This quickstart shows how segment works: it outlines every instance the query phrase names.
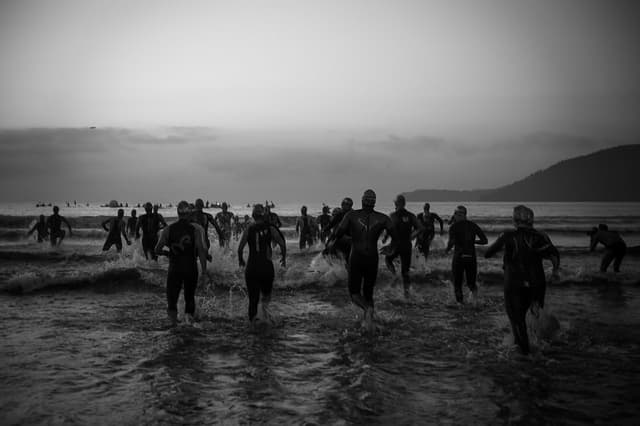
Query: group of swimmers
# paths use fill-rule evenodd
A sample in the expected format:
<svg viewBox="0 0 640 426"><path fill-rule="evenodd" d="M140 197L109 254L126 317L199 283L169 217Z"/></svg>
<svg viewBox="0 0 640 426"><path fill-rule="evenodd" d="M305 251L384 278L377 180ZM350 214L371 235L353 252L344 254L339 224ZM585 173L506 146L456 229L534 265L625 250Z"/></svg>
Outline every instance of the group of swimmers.
<svg viewBox="0 0 640 426"><path fill-rule="evenodd" d="M323 215L316 220L308 216L306 207L302 208L296 224L300 248L308 247L317 235L326 245L322 255L342 257L348 272L348 285L351 301L363 311L363 326L370 330L373 326L374 304L374 289L377 277L379 253L384 254L386 267L395 274L394 260L399 258L405 295L409 296L410 284L409 272L412 256L412 242L427 260L438 222L440 234L444 234L444 221L425 204L424 211L417 216L407 210L405 196L399 195L394 199L395 211L388 216L375 210L376 193L369 189L362 196L362 208L354 211L352 199L347 197L329 216L329 207L323 208ZM203 272L199 278L204 279L207 261L211 261L208 225L212 225L218 235L221 247L228 247L234 215L224 205L216 217L203 211L204 203L199 198L193 205L183 200L177 206L178 220L169 225L150 203L144 204L145 214L137 218L134 212L125 226L124 210L120 209L117 216L101 223L108 234L103 251L115 245L118 250L122 250L122 236L129 245L129 235L139 239L142 229L142 247L146 258L156 259L163 254L169 258L166 288L169 320L177 324L177 303L180 292L184 288L185 308L185 322L193 323L195 311L195 293L198 283L198 261ZM504 232L489 246L484 255L489 258L503 251L505 305L516 343L525 354L530 351L525 319L528 309L536 316L543 307L546 288L543 260L552 261L552 278L557 277L560 263L559 252L546 234L534 229L534 212L523 204L513 209L514 229ZM269 318L268 309L275 275L272 260L272 246L279 245L281 254L281 266L286 266L286 245L278 215L270 211L270 207L257 204L252 209L252 222L246 216L237 252L239 265L245 269L245 280L249 297L248 317L251 323L256 324L259 305L263 318ZM467 217L467 208L458 205L449 223L449 237L445 252L453 251L451 271L455 298L458 303L464 303L462 285L465 280L473 299L477 298L477 258L475 245L488 245L488 240L482 229ZM592 251L599 242L607 248L601 266L603 273L614 261L614 271L618 272L627 247L618 233L602 224L589 232ZM52 215L45 221L43 215L28 234L38 231L39 242L49 236L52 245L59 244L65 236L62 223L66 224L71 236L71 227L55 205ZM377 244L380 237L391 242L379 249ZM249 245L249 259L244 262L244 248Z"/></svg>

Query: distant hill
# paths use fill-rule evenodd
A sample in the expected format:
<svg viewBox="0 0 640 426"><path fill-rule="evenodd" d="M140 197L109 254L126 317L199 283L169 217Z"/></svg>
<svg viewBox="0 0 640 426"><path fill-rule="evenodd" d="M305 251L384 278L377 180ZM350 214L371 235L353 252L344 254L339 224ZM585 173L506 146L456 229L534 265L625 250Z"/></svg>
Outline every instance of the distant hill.
<svg viewBox="0 0 640 426"><path fill-rule="evenodd" d="M539 171L523 179L508 185L496 188L464 191L423 189L405 193L407 201L611 201L640 201L640 144L614 147L560 162L544 170ZM526 163L526 157L521 160Z"/></svg>

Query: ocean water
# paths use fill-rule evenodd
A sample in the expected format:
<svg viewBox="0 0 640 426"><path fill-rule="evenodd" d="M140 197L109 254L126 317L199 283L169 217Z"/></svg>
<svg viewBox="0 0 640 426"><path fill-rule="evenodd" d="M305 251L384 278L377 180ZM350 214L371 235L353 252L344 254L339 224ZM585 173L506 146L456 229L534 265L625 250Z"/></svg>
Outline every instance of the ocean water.
<svg viewBox="0 0 640 426"><path fill-rule="evenodd" d="M602 221L622 230L628 242L638 235L638 204L540 205L532 205L539 222L561 248L562 266L559 280L549 285L545 311L559 319L560 329L551 336L538 336L532 327L533 356L523 358L513 346L502 299L500 259L479 259L480 303L455 306L450 278L450 257L443 252L447 234L436 236L429 262L415 255L412 270L412 297L404 299L400 277L380 267L376 289L376 330L370 334L361 330L358 311L349 302L343 263L320 256L321 245L300 252L288 225L288 267L276 267L272 309L275 323L253 332L248 328L243 272L237 265L235 240L230 249L212 248L213 262L208 265L207 282L197 290L198 326L168 327L164 291L167 263L144 261L137 241L120 254L100 252L105 233L95 227L105 210L76 212L61 205L61 213L78 223L77 234L56 249L23 237L23 221L36 214L28 210L16 215L4 204L0 250L0 424L391 424L638 424L640 420L640 256L630 252L619 274L597 272L601 250L589 254L583 231ZM510 224L511 203L468 204L470 216L493 235ZM432 203L432 211L448 216L457 203ZM282 217L294 216L298 205L276 207ZM410 204L416 213L421 206Z"/></svg>

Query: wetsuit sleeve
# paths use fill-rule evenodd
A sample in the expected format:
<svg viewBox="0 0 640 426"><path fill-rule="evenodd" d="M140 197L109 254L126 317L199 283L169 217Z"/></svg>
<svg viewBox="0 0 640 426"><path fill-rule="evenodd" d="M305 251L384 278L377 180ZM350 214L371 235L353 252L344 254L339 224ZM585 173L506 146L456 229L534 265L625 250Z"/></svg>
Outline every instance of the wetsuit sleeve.
<svg viewBox="0 0 640 426"><path fill-rule="evenodd" d="M105 231L109 232L109 230L106 226L106 224L112 219L108 219L104 221L103 221L101 225Z"/></svg>
<svg viewBox="0 0 640 426"><path fill-rule="evenodd" d="M446 249L445 251L447 252L451 250L453 248L455 240L454 237L454 232L455 226L450 226L448 234L449 234Z"/></svg>
<svg viewBox="0 0 640 426"><path fill-rule="evenodd" d="M156 254L161 255L165 255L167 254L164 250L163 252L163 247L168 246L169 238L169 227L165 227L162 231L159 238L154 250Z"/></svg>
<svg viewBox="0 0 640 426"><path fill-rule="evenodd" d="M506 237L505 233L502 233L488 248L484 254L485 258L489 258L492 257L505 247L505 243Z"/></svg>
<svg viewBox="0 0 640 426"><path fill-rule="evenodd" d="M248 229L248 227L244 229L244 230L239 243L237 252L239 261L241 265L241 267L244 263L243 256L243 252L248 240L249 227Z"/></svg>
<svg viewBox="0 0 640 426"><path fill-rule="evenodd" d="M162 224L161 230L162 229L168 226L165 220L161 214L158 214L158 219L160 224Z"/></svg>
<svg viewBox="0 0 640 426"><path fill-rule="evenodd" d="M590 247L590 251L594 251L599 241L598 240L597 234L595 234L591 236Z"/></svg>
<svg viewBox="0 0 640 426"><path fill-rule="evenodd" d="M206 271L207 251L204 233L204 229L198 224L193 224L195 231L195 246L198 257L200 261L202 272Z"/></svg>
<svg viewBox="0 0 640 426"><path fill-rule="evenodd" d="M120 227L120 231L126 242L129 243L128 236L127 238L126 226L123 220L121 220L119 225Z"/></svg>
<svg viewBox="0 0 640 426"><path fill-rule="evenodd" d="M554 246L547 234L543 233L540 233L542 240L542 246L539 248L537 250L542 257L550 260L552 263L554 271L558 270L560 263L560 257L558 249Z"/></svg>
<svg viewBox="0 0 640 426"><path fill-rule="evenodd" d="M332 239L338 239L344 235L348 231L351 215L352 217L352 212L350 212L345 215L340 223L337 228L336 228Z"/></svg>
<svg viewBox="0 0 640 426"><path fill-rule="evenodd" d="M434 213L433 216L434 219L438 221L440 226L440 230L441 232L443 231L444 223L441 217L438 215Z"/></svg>
<svg viewBox="0 0 640 426"><path fill-rule="evenodd" d="M476 244L481 245L485 245L489 242L486 236L482 230L478 225L474 223L475 227L475 233L478 238L475 242Z"/></svg>
<svg viewBox="0 0 640 426"><path fill-rule="evenodd" d="M281 233L275 226L271 225L270 229L271 231L271 236L274 241L280 246L281 250L281 254L283 261L286 259L286 243Z"/></svg>

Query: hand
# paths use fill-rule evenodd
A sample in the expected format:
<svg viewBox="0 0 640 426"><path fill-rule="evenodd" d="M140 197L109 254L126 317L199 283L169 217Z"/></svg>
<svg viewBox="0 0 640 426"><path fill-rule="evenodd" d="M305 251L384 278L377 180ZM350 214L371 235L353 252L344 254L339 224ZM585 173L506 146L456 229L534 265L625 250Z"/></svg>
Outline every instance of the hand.
<svg viewBox="0 0 640 426"><path fill-rule="evenodd" d="M239 267L243 268L244 267L246 266L245 262L243 258L239 258Z"/></svg>

